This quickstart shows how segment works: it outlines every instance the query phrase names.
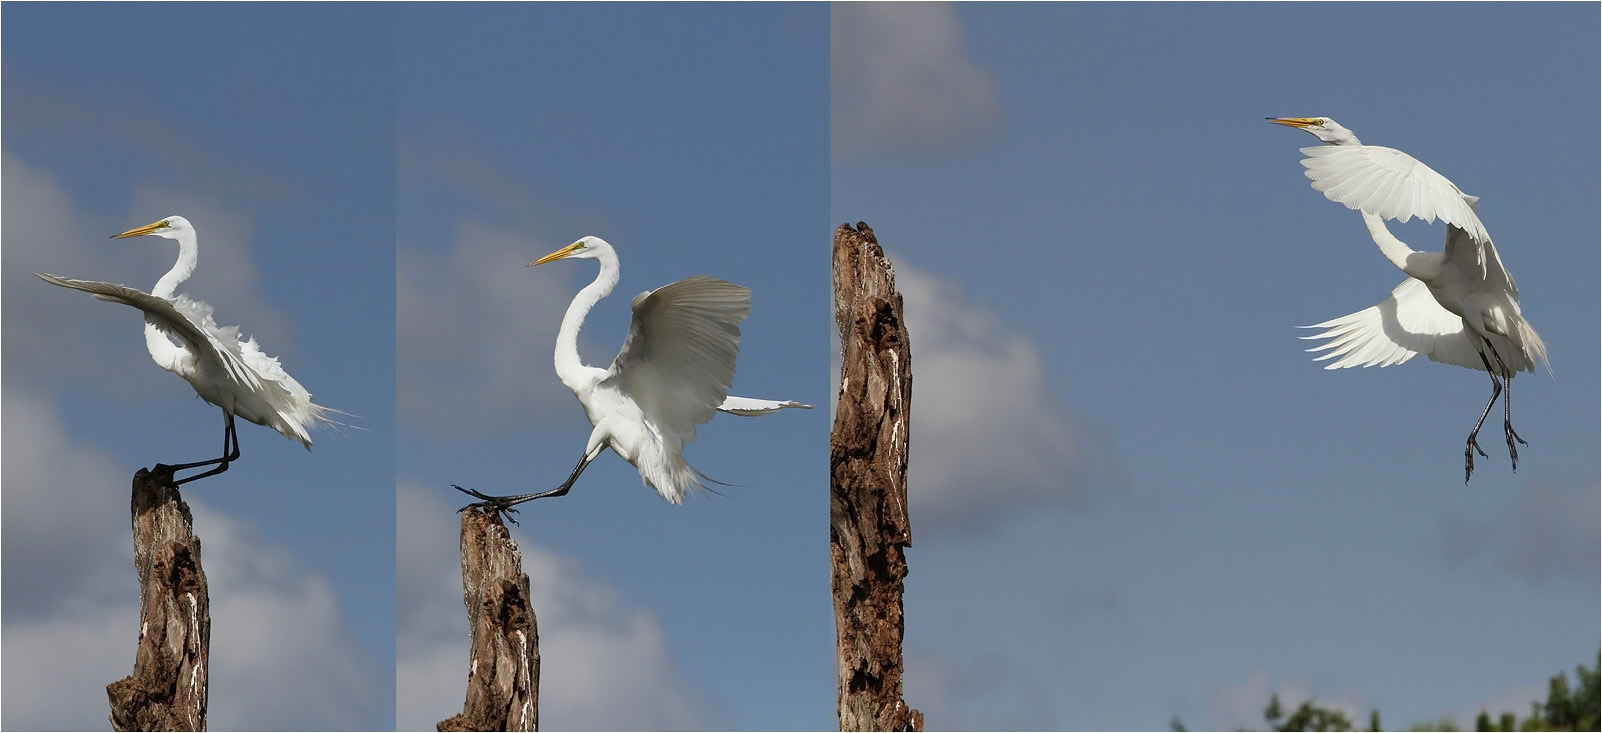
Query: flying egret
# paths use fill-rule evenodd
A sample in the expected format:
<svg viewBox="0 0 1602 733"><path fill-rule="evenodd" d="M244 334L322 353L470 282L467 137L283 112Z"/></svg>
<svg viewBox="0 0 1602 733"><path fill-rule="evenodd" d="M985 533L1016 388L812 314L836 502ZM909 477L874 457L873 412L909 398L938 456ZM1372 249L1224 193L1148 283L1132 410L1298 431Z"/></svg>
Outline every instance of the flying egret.
<svg viewBox="0 0 1602 733"><path fill-rule="evenodd" d="M1475 451L1485 457L1475 438L1498 397L1504 394L1504 431L1514 471L1519 460L1515 443L1529 445L1512 428L1510 416L1511 382L1518 371L1534 371L1537 359L1550 371L1545 344L1521 314L1517 287L1476 213L1477 198L1466 194L1445 177L1400 150L1362 144L1352 132L1326 117L1268 118L1270 122L1306 130L1328 145L1302 148L1307 176L1327 198L1360 211L1372 238L1385 256L1408 276L1380 305L1309 327L1326 329L1307 339L1329 339L1311 352L1329 351L1316 360L1337 359L1324 368L1400 364L1422 353L1434 361L1487 371L1493 381L1493 392L1465 444L1465 484L1472 475ZM1432 223L1437 217L1448 225L1444 252L1417 252L1390 233L1384 219L1408 220L1415 216Z"/></svg>
<svg viewBox="0 0 1602 733"><path fill-rule="evenodd" d="M532 263L531 267L567 258L599 260L600 269L596 279L577 294L567 310L557 334L554 356L555 373L580 401L593 427L584 452L568 478L558 488L538 493L497 497L454 486L482 501L473 505L505 510L529 500L566 494L584 469L607 447L637 468L644 482L671 503L680 504L691 486L703 486L698 473L682 458L683 447L696 436L696 426L711 419L717 411L746 416L769 414L785 408L812 408L798 402L728 396L734 374L740 333L738 324L750 314L751 301L749 289L706 275L695 275L634 297L632 322L624 346L607 370L582 364L577 348L577 336L589 311L619 283L619 261L611 245L599 237L587 236Z"/></svg>
<svg viewBox="0 0 1602 733"><path fill-rule="evenodd" d="M112 236L113 240L152 234L179 242L178 260L149 293L120 285L34 273L48 283L89 293L98 299L131 306L144 312L146 348L157 365L186 379L202 399L222 409L225 423L223 456L218 459L173 465L157 464L152 471L170 476L177 471L216 465L213 469L172 482L179 485L225 471L240 455L234 422L235 415L274 430L310 449L312 442L307 430L313 426L337 424L326 415L338 411L313 403L307 390L283 370L277 359L264 353L253 338L240 339L237 326L218 327L208 304L174 292L195 271L198 257L196 232L182 216L173 216Z"/></svg>

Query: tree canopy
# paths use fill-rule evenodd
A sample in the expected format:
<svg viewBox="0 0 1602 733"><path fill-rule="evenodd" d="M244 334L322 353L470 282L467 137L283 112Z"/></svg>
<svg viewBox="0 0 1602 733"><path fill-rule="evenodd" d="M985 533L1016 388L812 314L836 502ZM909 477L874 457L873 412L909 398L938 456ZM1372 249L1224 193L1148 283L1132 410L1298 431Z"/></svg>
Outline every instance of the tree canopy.
<svg viewBox="0 0 1602 733"><path fill-rule="evenodd" d="M1532 701L1530 714L1521 720L1512 711L1502 711L1494 719L1488 711L1481 711L1475 720L1474 731L1599 731L1599 720L1602 716L1602 684L1598 684L1602 666L1602 652L1598 652L1596 664L1588 669L1584 664L1576 666L1575 686L1571 687L1567 674L1562 672L1550 679L1546 701ZM1343 710L1318 706L1314 700L1303 701L1288 715L1276 692L1271 697L1263 713L1267 731L1356 731L1349 715ZM1459 731L1455 721L1448 717L1433 722L1413 725L1411 731ZM1380 716L1378 710L1370 710L1367 730L1380 731ZM1174 731L1187 730L1176 715L1169 723Z"/></svg>

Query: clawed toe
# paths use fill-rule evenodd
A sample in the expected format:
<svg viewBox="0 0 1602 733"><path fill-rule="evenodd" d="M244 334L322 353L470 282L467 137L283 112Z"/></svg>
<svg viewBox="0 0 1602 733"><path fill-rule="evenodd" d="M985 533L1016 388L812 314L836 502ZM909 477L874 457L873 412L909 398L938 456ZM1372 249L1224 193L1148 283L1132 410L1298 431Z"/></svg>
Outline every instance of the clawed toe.
<svg viewBox="0 0 1602 733"><path fill-rule="evenodd" d="M481 500L458 509L459 513L469 508L481 508L490 509L501 513L503 517L514 524L518 524L517 520L510 515L518 512L504 497L496 497L484 494L476 490L468 489L452 483L452 487L464 493Z"/></svg>
<svg viewBox="0 0 1602 733"><path fill-rule="evenodd" d="M1513 441L1517 441L1518 444L1525 445L1529 445L1527 441L1526 441L1520 436L1509 425L1506 430L1506 433L1509 439L1509 444L1512 445Z"/></svg>
<svg viewBox="0 0 1602 733"><path fill-rule="evenodd" d="M1518 463L1518 452L1515 443L1516 438L1520 444L1529 445L1513 433L1510 432L1507 443L1513 470L1516 472Z"/></svg>

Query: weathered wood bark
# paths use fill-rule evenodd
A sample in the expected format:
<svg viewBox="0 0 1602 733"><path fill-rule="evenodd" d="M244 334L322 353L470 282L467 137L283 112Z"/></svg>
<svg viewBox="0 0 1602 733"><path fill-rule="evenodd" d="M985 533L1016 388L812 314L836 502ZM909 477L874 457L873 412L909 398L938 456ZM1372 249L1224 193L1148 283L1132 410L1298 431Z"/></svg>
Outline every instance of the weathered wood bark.
<svg viewBox="0 0 1602 733"><path fill-rule="evenodd" d="M521 552L510 536L498 512L472 506L462 512L460 543L465 603L470 625L470 666L463 712L437 724L438 731L534 731L538 729L538 688L540 665L536 619L531 603L529 578L521 569Z"/></svg>
<svg viewBox="0 0 1602 733"><path fill-rule="evenodd" d="M210 634L209 593L201 561L201 544L192 532L192 517L177 488L170 483L170 477L140 469L133 478L131 504L135 567L141 586L141 619L134 674L107 686L113 729L120 731L148 731L157 730L206 731Z"/></svg>
<svg viewBox="0 0 1602 733"><path fill-rule="evenodd" d="M922 731L924 717L902 700L903 580L908 571L903 550L911 544L906 478L912 381L909 343L902 317L902 298L894 287L894 272L870 228L860 221L856 229L844 224L835 232L833 250L834 310L842 345L841 384L831 442L831 558L838 647L838 706L840 731Z"/></svg>

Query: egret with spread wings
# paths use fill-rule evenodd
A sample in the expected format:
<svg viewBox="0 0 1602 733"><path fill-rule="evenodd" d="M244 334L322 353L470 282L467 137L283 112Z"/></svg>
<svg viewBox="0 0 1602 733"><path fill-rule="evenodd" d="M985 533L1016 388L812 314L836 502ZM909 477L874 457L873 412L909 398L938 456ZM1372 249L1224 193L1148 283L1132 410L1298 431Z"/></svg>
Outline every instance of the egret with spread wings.
<svg viewBox="0 0 1602 733"><path fill-rule="evenodd" d="M337 411L314 403L309 392L284 370L277 359L264 353L253 338L240 339L238 326L219 327L214 321L210 305L174 292L193 273L199 260L195 228L182 216L174 216L112 236L116 239L152 235L178 241L179 257L172 269L160 278L150 293L120 285L35 273L38 277L52 284L89 293L98 299L135 307L145 314L145 338L148 351L157 365L187 380L203 400L222 409L226 426L222 458L174 465L158 464L152 470L158 474L211 466L216 468L172 482L177 486L225 471L240 455L233 417L237 416L272 429L310 449L309 427L335 423L326 414Z"/></svg>
<svg viewBox="0 0 1602 733"><path fill-rule="evenodd" d="M1514 470L1518 461L1516 443L1528 445L1513 429L1510 417L1511 381L1518 371L1533 371L1538 360L1550 370L1544 342L1521 314L1518 289L1476 213L1477 198L1466 194L1446 178L1401 150L1362 144L1352 132L1327 117L1306 118L1269 118L1270 122L1303 129L1328 145L1302 148L1307 177L1328 199L1360 211L1371 236L1384 255L1408 276L1384 302L1355 313L1308 327L1326 329L1310 338L1329 341L1309 351L1328 351L1317 360L1336 359L1325 368L1400 364L1422 354L1435 361L1486 371L1493 381L1493 392L1465 445L1465 483L1472 475L1475 453L1485 457L1475 438L1498 397L1504 395L1504 432ZM1415 251L1388 231L1386 218L1405 222L1414 217L1430 222L1441 219L1448 227L1444 252Z"/></svg>
<svg viewBox="0 0 1602 733"><path fill-rule="evenodd" d="M811 408L798 402L755 399L727 395L734 376L741 322L750 314L751 301L749 289L706 275L695 275L634 297L633 318L624 345L609 369L583 365L577 350L578 333L589 311L616 286L620 279L619 261L612 247L602 238L587 236L530 264L534 266L567 258L599 260L600 270L596 279L577 294L564 315L556 340L554 360L556 374L581 402L593 428L580 461L560 487L538 493L498 497L455 486L482 501L474 505L506 510L525 501L566 494L583 470L607 447L637 468L644 482L669 502L680 504L691 486L702 486L699 475L682 456L683 447L696 436L696 426L711 419L717 411L744 416L766 415L784 408Z"/></svg>

